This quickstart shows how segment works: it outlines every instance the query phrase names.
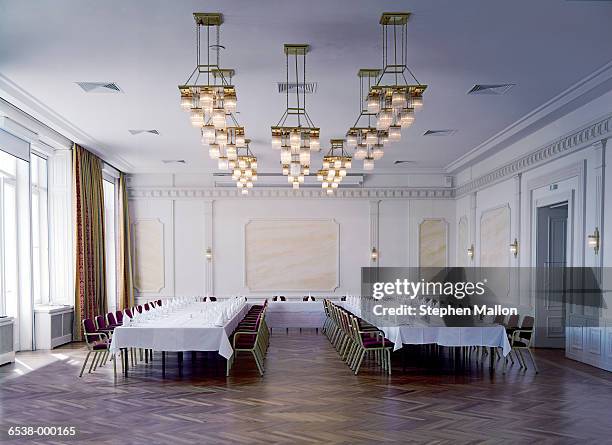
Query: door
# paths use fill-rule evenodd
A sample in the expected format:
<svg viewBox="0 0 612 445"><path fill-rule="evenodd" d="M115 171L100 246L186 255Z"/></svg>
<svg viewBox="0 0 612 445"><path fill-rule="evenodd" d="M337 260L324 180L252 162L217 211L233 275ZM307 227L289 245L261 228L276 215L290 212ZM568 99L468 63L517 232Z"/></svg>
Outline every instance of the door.
<svg viewBox="0 0 612 445"><path fill-rule="evenodd" d="M565 299L563 294L559 292L566 278L566 271L568 251L568 202L563 202L555 204L537 208L536 256L536 278L538 289L543 290L535 295L536 323L535 347L565 348Z"/></svg>

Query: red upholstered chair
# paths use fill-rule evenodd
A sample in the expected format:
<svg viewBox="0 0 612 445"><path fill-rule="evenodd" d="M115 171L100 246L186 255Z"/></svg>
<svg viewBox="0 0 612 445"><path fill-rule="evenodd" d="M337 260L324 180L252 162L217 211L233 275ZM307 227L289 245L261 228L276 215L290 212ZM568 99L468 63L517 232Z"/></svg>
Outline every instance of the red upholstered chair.
<svg viewBox="0 0 612 445"><path fill-rule="evenodd" d="M142 305L138 305L135 307L136 311L139 311L137 312L141 313L143 312L143 308Z"/></svg>
<svg viewBox="0 0 612 445"><path fill-rule="evenodd" d="M98 331L107 333L110 338L110 335L114 329L114 327L112 327L107 324L106 317L105 315L99 315L95 317L95 323L97 330Z"/></svg>
<svg viewBox="0 0 612 445"><path fill-rule="evenodd" d="M107 332L104 332L97 329L94 320L90 319L85 319L82 321L83 327L83 332L88 351L88 352L79 375L81 378L85 368L85 367L91 355L94 354L89 367L88 373L96 370L98 366L102 366L106 361L109 355L109 351L111 340ZM116 361L114 356L113 356L114 374L116 377Z"/></svg>
<svg viewBox="0 0 612 445"><path fill-rule="evenodd" d="M144 305L144 309L145 311L149 311L150 309L149 303L145 303Z"/></svg>
<svg viewBox="0 0 612 445"><path fill-rule="evenodd" d="M118 309L115 313L116 322L120 325L123 323L123 312L119 310Z"/></svg>
<svg viewBox="0 0 612 445"><path fill-rule="evenodd" d="M158 300L157 301L158 306L162 306L162 300L160 299Z"/></svg>
<svg viewBox="0 0 612 445"><path fill-rule="evenodd" d="M113 329L118 326L121 326L121 323L118 322L115 317L115 314L111 312L109 312L106 316L106 320L109 327L113 328Z"/></svg>

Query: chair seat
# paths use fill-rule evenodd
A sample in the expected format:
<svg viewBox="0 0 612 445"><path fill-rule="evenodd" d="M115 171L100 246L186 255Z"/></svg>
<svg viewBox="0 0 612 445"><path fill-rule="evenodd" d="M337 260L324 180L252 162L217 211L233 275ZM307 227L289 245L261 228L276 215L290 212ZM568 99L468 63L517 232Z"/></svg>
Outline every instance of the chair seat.
<svg viewBox="0 0 612 445"><path fill-rule="evenodd" d="M110 341L108 342L105 340L99 340L92 343L92 349L95 350L103 350L108 349L110 345Z"/></svg>
<svg viewBox="0 0 612 445"><path fill-rule="evenodd" d="M254 347L257 335L255 334L240 334L235 344L236 348L241 349L251 349Z"/></svg>
<svg viewBox="0 0 612 445"><path fill-rule="evenodd" d="M367 339L363 339L363 344L365 348L374 348L381 347L381 339L369 338ZM384 339L384 346L385 348L394 346L394 343L387 339Z"/></svg>

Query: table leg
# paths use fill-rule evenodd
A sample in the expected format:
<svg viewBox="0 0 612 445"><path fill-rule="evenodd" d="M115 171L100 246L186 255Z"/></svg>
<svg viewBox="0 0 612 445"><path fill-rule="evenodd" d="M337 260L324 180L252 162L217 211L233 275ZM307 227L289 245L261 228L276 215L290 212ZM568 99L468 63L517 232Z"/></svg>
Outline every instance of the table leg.
<svg viewBox="0 0 612 445"><path fill-rule="evenodd" d="M183 372L183 352L181 351L179 352L178 353L178 360L179 372L179 376L183 377L182 376Z"/></svg>
<svg viewBox="0 0 612 445"><path fill-rule="evenodd" d="M162 377L165 378L165 369L166 359L166 355L165 351L162 351Z"/></svg>
<svg viewBox="0 0 612 445"><path fill-rule="evenodd" d="M489 365L491 372L494 368L494 362L495 354L495 350L493 347L489 347L490 363L490 365Z"/></svg>
<svg viewBox="0 0 612 445"><path fill-rule="evenodd" d="M124 373L124 374L127 379L128 376L129 361L128 358L128 350L126 349L124 349L125 355Z"/></svg>

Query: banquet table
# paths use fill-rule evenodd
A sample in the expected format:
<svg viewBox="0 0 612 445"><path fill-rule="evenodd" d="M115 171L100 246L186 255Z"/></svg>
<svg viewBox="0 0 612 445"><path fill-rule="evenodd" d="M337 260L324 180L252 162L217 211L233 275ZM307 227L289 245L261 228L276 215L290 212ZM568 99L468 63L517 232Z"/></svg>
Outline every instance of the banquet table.
<svg viewBox="0 0 612 445"><path fill-rule="evenodd" d="M395 326L380 326L376 324L377 328L384 332L386 338L394 343L394 351L401 349L403 345L418 344L437 344L441 346L454 347L479 346L493 348L501 348L505 357L512 350L504 326L485 322L465 327L458 327L438 325L425 319L413 319L410 324ZM360 307L341 302L342 307L356 315L362 317Z"/></svg>
<svg viewBox="0 0 612 445"><path fill-rule="evenodd" d="M325 320L325 315L322 301L288 301L284 302L272 302L268 303L267 318L268 325L271 329L276 328L321 328Z"/></svg>
<svg viewBox="0 0 612 445"><path fill-rule="evenodd" d="M245 303L222 326L216 325L214 321L206 320L203 314L212 303L195 302L181 308L164 317L157 318L141 322L134 326L119 326L114 329L110 350L113 355L125 348L140 348L163 352L204 351L216 351L221 356L228 360L234 353L229 337L248 311L249 305ZM125 369L127 376L127 364L124 363Z"/></svg>

